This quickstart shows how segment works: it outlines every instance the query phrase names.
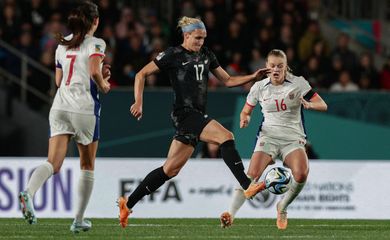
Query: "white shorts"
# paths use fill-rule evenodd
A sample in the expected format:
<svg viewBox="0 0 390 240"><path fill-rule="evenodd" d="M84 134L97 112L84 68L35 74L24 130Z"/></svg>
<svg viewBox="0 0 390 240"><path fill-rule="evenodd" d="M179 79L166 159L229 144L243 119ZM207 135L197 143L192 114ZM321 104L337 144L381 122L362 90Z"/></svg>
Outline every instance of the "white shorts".
<svg viewBox="0 0 390 240"><path fill-rule="evenodd" d="M275 162L276 157L281 157L282 161L284 161L286 156L293 151L297 149L303 149L305 152L305 147L306 141L305 139L289 140L285 140L277 139L269 137L262 135L259 136L257 140L255 145L254 152L262 151L268 154L273 158L271 159Z"/></svg>
<svg viewBox="0 0 390 240"><path fill-rule="evenodd" d="M98 140L100 136L99 125L100 120L98 116L85 114L82 114L70 112L58 110L51 110L49 115L49 119L50 131L49 136L52 137L59 135L65 134L69 134L73 137L76 142L81 144L86 145Z"/></svg>

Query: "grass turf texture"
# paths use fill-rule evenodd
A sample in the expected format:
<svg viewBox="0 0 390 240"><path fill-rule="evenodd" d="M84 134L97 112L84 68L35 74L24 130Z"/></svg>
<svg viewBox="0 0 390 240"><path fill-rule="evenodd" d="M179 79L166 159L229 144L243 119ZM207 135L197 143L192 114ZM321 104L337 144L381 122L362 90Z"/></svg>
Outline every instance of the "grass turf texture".
<svg viewBox="0 0 390 240"><path fill-rule="evenodd" d="M88 232L83 232L78 234L74 234L69 231L70 224L72 223L72 219L38 219L38 224L34 225L29 225L22 219L8 218L0 218L0 239L111 239L354 239L390 239L390 221L381 220L327 220L289 219L288 229L283 231L277 230L274 219L236 219L232 228L224 229L220 228L219 219L129 219L129 226L123 230L120 226L117 219L92 219L93 228Z"/></svg>

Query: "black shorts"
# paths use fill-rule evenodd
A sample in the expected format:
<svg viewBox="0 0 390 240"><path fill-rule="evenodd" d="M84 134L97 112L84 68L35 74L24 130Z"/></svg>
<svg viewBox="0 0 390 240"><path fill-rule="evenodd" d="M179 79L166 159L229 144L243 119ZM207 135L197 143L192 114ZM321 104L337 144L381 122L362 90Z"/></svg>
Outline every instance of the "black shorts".
<svg viewBox="0 0 390 240"><path fill-rule="evenodd" d="M212 119L205 114L195 109L186 108L184 109L177 110L171 113L171 118L176 131L174 137L174 139L179 141L185 144L190 144L195 147L199 141L200 135L204 128Z"/></svg>

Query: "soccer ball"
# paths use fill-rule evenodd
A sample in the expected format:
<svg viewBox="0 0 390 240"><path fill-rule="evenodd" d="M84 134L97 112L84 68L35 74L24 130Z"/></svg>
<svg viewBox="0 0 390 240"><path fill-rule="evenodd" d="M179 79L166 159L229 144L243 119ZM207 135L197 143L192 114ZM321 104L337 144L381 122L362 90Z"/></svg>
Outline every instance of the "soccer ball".
<svg viewBox="0 0 390 240"><path fill-rule="evenodd" d="M288 185L291 179L291 175L289 171L285 168L281 167L274 167L268 171L265 177L265 181L266 187L270 192L278 195L281 194L285 193L288 189Z"/></svg>

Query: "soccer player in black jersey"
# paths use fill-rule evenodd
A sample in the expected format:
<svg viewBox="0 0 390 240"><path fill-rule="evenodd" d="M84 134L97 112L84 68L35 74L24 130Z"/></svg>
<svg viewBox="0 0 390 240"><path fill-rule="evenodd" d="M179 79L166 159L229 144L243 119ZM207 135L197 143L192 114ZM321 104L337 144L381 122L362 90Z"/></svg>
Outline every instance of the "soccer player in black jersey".
<svg viewBox="0 0 390 240"><path fill-rule="evenodd" d="M207 97L208 76L210 71L228 87L238 86L251 81L257 81L270 71L266 68L260 69L250 75L240 76L230 76L219 64L215 55L203 45L206 34L206 30L202 21L196 18L182 17L178 24L183 33L183 42L180 46L172 47L161 53L136 74L134 90L135 101L130 110L131 114L139 120L142 118L143 93L145 77L158 71L163 71L167 73L174 91L174 103L171 115L176 131L168 153L167 159L163 166L151 171L128 198L121 197L118 201L120 212L120 223L122 227L127 226L128 216L132 211L133 206L146 195L155 191L167 181L177 175L192 154L198 141L215 143L220 146L222 158L244 190L245 198L249 198L265 188L264 184L252 183L245 173L242 161L235 147L233 134L216 121L208 117L205 112Z"/></svg>

